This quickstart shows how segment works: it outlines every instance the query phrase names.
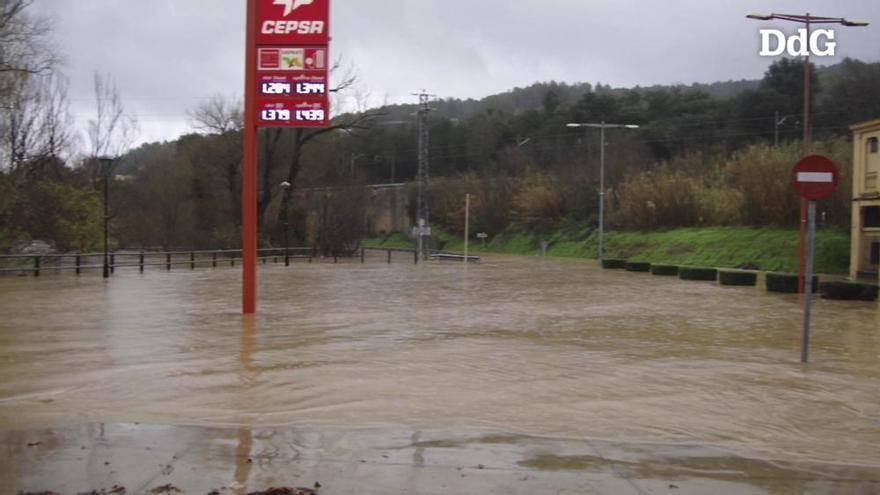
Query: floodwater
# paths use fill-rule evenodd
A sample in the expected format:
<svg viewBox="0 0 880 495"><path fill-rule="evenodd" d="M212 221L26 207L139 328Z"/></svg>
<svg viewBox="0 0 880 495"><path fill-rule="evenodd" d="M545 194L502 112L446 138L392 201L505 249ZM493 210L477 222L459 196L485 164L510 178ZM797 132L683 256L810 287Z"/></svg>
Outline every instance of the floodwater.
<svg viewBox="0 0 880 495"><path fill-rule="evenodd" d="M530 444L514 464L534 470L587 470L600 459L613 459L632 468L663 473L657 459L681 455L680 471L725 473L734 468L718 459L737 458L736 470L760 478L791 471L860 479L880 490L880 309L876 303L815 300L811 364L799 364L801 315L797 297L620 271L604 271L589 262L497 257L466 267L456 263L410 264L402 257L390 266L376 258L365 263L269 265L260 268L260 315L250 320L239 316L239 270L227 268L139 274L120 270L108 283L94 276L0 277L0 430L21 431L102 423L136 423L224 428L298 428L316 431L424 431L411 442L421 448L459 448L473 438L489 439L488 444ZM600 446L601 454L542 449L541 444L571 441Z"/></svg>

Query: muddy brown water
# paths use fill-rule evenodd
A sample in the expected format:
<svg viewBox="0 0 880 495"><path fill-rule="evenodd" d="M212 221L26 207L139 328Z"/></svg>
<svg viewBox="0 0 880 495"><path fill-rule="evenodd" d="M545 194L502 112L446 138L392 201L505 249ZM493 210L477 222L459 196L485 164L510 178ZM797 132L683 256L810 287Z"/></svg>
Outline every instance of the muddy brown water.
<svg viewBox="0 0 880 495"><path fill-rule="evenodd" d="M815 301L812 363L799 364L800 310L797 297L620 271L604 271L589 262L497 257L466 268L457 263L350 263L260 267L260 314L252 320L238 316L240 272L233 268L139 274L120 270L108 283L95 276L46 275L40 278L0 277L0 430L22 430L99 423L140 423L213 427L283 427L445 431L516 442L585 439L607 445L638 445L639 454L621 454L621 461L651 467L641 460L648 450L673 452L678 445L698 446L749 459L758 467L743 468L759 474L778 461L851 466L863 478L880 472L880 310L876 303ZM578 469L593 463L592 456L535 455L519 463L537 469ZM435 440L457 446L461 439Z"/></svg>

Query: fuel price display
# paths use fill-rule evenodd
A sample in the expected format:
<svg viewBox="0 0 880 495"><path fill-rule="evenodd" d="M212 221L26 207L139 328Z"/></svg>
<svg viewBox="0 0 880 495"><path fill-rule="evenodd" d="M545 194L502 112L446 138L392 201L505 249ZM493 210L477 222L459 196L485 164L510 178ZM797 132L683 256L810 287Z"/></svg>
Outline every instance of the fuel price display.
<svg viewBox="0 0 880 495"><path fill-rule="evenodd" d="M288 99L273 101L258 101L258 124L277 126L302 127L324 127L329 125L328 103L324 100L317 101Z"/></svg>

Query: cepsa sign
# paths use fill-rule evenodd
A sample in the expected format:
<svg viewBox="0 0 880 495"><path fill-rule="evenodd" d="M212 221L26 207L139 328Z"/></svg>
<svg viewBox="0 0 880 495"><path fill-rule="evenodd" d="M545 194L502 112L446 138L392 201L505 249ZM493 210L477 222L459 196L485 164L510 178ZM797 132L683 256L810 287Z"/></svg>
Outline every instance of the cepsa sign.
<svg viewBox="0 0 880 495"><path fill-rule="evenodd" d="M329 0L259 0L257 13L258 21L256 39L257 45L329 45Z"/></svg>
<svg viewBox="0 0 880 495"><path fill-rule="evenodd" d="M328 75L329 0L258 0L256 34L256 78L256 125L266 127L326 127L329 123Z"/></svg>

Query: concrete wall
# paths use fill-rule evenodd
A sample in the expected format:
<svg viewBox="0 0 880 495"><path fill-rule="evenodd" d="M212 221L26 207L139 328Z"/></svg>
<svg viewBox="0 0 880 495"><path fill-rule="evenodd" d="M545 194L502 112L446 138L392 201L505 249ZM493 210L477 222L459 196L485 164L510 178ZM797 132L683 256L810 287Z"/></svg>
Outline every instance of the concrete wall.
<svg viewBox="0 0 880 495"><path fill-rule="evenodd" d="M410 231L411 223L408 215L409 201L409 183L400 183L396 184L365 185L365 196L364 221L369 235L385 234L393 232L406 232ZM294 203L310 212L314 209L317 200L327 188L297 189L293 196Z"/></svg>

